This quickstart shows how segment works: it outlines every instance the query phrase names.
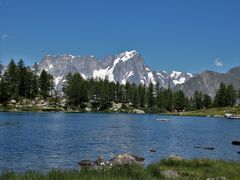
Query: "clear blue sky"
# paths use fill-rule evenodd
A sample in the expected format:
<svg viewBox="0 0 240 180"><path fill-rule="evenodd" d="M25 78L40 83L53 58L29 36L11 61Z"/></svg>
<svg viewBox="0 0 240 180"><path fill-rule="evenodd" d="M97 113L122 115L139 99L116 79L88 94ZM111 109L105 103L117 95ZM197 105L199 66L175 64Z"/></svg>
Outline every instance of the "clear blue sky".
<svg viewBox="0 0 240 180"><path fill-rule="evenodd" d="M69 53L75 55L94 55L100 58L110 54L115 54L123 51L136 49L144 56L146 64L155 70L179 70L191 72L198 72L207 69L223 72L232 67L240 64L240 0L5 0L0 0L0 58L5 65L11 57L17 60L22 57L26 63L30 65L37 61L47 54L60 54Z"/></svg>

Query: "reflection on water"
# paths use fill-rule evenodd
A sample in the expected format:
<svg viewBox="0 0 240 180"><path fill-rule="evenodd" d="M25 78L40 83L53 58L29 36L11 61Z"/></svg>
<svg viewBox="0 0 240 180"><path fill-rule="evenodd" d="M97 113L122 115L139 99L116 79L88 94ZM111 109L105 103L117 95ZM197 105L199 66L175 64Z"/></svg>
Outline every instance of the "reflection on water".
<svg viewBox="0 0 240 180"><path fill-rule="evenodd" d="M32 170L47 171L54 168L69 169L79 168L77 164L81 159L89 158L94 159L101 155L108 159L115 154L124 153L133 153L146 158L146 163L154 162L171 154L177 154L187 158L204 157L222 159L240 160L240 155L236 153L240 151L239 147L231 146L231 141L240 138L240 121L231 121L223 119L213 118L183 117L152 115L112 114L102 114L88 113L84 114L60 113L0 113L0 171L11 170L22 172L28 170ZM216 150L212 151L193 148L197 146L203 147L207 145L214 146ZM150 152L149 149L157 149L155 153Z"/></svg>

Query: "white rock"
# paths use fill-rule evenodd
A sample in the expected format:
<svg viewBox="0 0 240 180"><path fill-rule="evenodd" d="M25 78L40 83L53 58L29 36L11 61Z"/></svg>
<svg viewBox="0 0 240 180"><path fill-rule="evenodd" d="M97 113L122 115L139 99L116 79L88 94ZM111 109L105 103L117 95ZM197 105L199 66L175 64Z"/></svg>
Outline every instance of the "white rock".
<svg viewBox="0 0 240 180"><path fill-rule="evenodd" d="M144 114L146 112L144 111L139 109L135 109L134 108L133 113L140 114Z"/></svg>
<svg viewBox="0 0 240 180"><path fill-rule="evenodd" d="M14 99L13 99L9 102L12 104L16 104L16 100Z"/></svg>

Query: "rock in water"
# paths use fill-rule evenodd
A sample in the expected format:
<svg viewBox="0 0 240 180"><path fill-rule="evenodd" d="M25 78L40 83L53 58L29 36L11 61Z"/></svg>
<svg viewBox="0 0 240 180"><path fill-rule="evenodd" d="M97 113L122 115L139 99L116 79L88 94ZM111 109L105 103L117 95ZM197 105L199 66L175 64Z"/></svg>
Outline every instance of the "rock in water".
<svg viewBox="0 0 240 180"><path fill-rule="evenodd" d="M95 164L100 165L104 165L105 163L104 157L103 156L99 156L97 160L96 159Z"/></svg>
<svg viewBox="0 0 240 180"><path fill-rule="evenodd" d="M138 156L133 154L130 155L136 159L136 161L140 161L140 162L145 160L145 158L143 157Z"/></svg>
<svg viewBox="0 0 240 180"><path fill-rule="evenodd" d="M83 160L79 162L79 165L84 168L86 167L87 168L93 166L94 166L95 163L93 161L86 159L88 160Z"/></svg>
<svg viewBox="0 0 240 180"><path fill-rule="evenodd" d="M240 145L240 140L234 140L236 141L232 141L232 145Z"/></svg>
<svg viewBox="0 0 240 180"><path fill-rule="evenodd" d="M203 147L197 146L195 147L193 148L195 148L209 150L213 150L216 149L212 146L207 146Z"/></svg>
<svg viewBox="0 0 240 180"><path fill-rule="evenodd" d="M155 149L151 149L148 151L152 152L156 152L156 150Z"/></svg>

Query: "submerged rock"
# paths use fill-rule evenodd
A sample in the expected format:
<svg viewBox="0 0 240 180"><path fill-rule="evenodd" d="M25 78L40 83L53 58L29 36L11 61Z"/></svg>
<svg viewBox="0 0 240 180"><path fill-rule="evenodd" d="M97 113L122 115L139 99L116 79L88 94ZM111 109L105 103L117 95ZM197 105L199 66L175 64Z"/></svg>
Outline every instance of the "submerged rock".
<svg viewBox="0 0 240 180"><path fill-rule="evenodd" d="M199 146L195 146L197 147L193 147L195 148L209 150L213 150L216 149L212 146L207 146L203 147Z"/></svg>
<svg viewBox="0 0 240 180"><path fill-rule="evenodd" d="M240 140L234 140L236 141L232 141L232 145L240 145Z"/></svg>
<svg viewBox="0 0 240 180"><path fill-rule="evenodd" d="M149 149L150 152L156 152L156 150L154 149Z"/></svg>

